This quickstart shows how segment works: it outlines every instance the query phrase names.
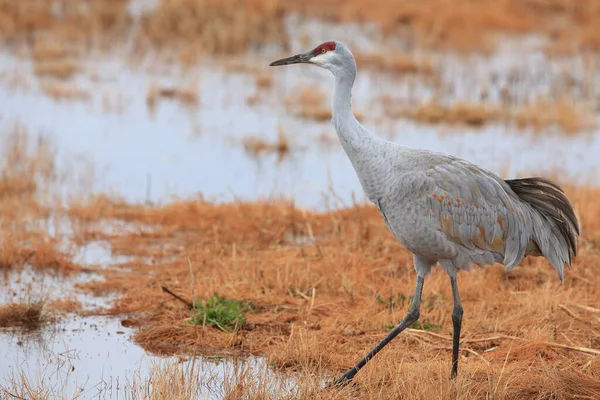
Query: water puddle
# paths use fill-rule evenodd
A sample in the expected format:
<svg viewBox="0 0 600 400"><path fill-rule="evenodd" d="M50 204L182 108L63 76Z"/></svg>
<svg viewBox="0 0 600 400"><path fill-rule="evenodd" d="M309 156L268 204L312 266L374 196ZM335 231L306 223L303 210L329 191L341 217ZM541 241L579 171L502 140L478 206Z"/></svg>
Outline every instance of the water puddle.
<svg viewBox="0 0 600 400"><path fill-rule="evenodd" d="M83 310L97 310L108 307L119 296L113 295L98 297L75 289L77 284L104 280L101 275L94 273L85 273L66 275L50 272L39 272L27 266L23 268L5 271L0 276L0 285L3 289L3 293L0 297L0 304L31 302L43 300L49 303L61 300L72 300L81 304Z"/></svg>
<svg viewBox="0 0 600 400"><path fill-rule="evenodd" d="M193 196L199 193L210 199L222 200L293 197L298 205L321 209L332 187L345 206L352 203L352 197L363 199L362 191L350 163L340 147L330 121L315 121L295 116L285 104L301 89L316 88L325 94L328 109L333 82L329 72L313 67L268 68L268 61L281 53L271 50L236 60L245 68L237 71L211 60L187 69L162 63L150 57L134 64L117 54L87 61L83 71L71 82L90 94L87 100L54 100L42 92L30 61L17 59L7 54L0 55L0 74L19 71L30 84L30 89L20 89L5 85L0 86L1 125L6 129L13 123L23 124L29 132L50 135L57 146L61 164L76 174L94 173L92 189L97 192L116 193L131 201L165 202L176 196ZM420 125L405 119L386 118L382 98L400 106L425 102L433 96L435 87L418 78L360 70L353 94L354 108L363 115L363 125L380 135L408 146L446 152L465 158L495 172L512 176L525 173L545 173L557 171L585 182L599 182L600 155L600 136L597 132L569 137L555 134L549 129L536 137L525 131L503 125L487 125L479 129ZM540 51L520 57L510 48L496 56L463 58L449 56L444 59L440 85L452 85L452 98L477 101L485 85L492 104L515 69L523 87L522 94L538 96L548 91L550 82L567 68L580 79L585 73L580 61L549 61ZM244 151L243 139L251 136L274 142L282 131L290 149L289 156L282 159L275 154L255 156ZM186 105L176 98L160 99L149 108L152 87L176 88L189 91L198 99ZM342 40L354 36L359 48L369 48L376 35L366 26L341 27L337 32ZM318 42L325 30L315 28L319 22L290 22L293 32L312 32L311 38ZM258 75L272 77L272 84L266 88L258 88ZM306 46L292 40L290 53L305 50ZM248 99L257 96L260 101L250 104ZM64 189L71 194L76 188L72 185ZM544 77L535 71L546 71Z"/></svg>
<svg viewBox="0 0 600 400"><path fill-rule="evenodd" d="M113 268L116 266L138 259L134 257L113 254L109 243L101 241L93 241L79 247L77 254L73 258L74 262L80 264L90 266L100 270Z"/></svg>
<svg viewBox="0 0 600 400"><path fill-rule="evenodd" d="M18 392L22 376L27 377L28 384L51 398L104 399L127 398L140 398L152 391L152 379L160 379L161 373L165 380L183 378L174 374L173 367L180 373L187 372L191 391L198 399L222 399L223 383L235 384L237 371L244 369L255 371L264 371L266 377L280 390L292 390L292 381L268 372L264 361L259 358L227 359L204 357L192 357L185 359L174 357L163 358L150 355L130 340L132 330L122 326L118 319L102 317L79 317L71 316L37 333L31 334L7 331L0 331L0 351L4 359L0 366L0 387ZM133 397L136 392L141 397Z"/></svg>
<svg viewBox="0 0 600 400"><path fill-rule="evenodd" d="M254 357L220 358L204 356L160 357L150 354L132 341L133 329L124 326L119 318L97 314L108 308L119 295L103 293L102 298L77 289L77 284L103 279L102 275L94 272L66 275L44 272L26 266L20 269L6 270L0 277L0 285L3 289L0 305L14 302L19 303L44 299L47 305L59 300L73 300L81 304L83 316L68 311L56 313L54 309L42 311L53 317L40 330L28 331L6 328L0 330L0 354L4 355L0 367L0 393L4 390L23 398L29 397L32 392L23 392L25 387L34 388L35 393L51 398L103 399L126 398L143 398L152 392L156 380L170 381L185 378L189 387L185 391L191 398L206 399L222 399L224 382L233 385L250 372L274 386L273 391L290 393L293 389L293 381L270 371L263 359ZM112 268L128 259L113 255L107 243L96 241L80 248L74 258L78 262L92 269L101 270ZM90 310L94 315L84 316Z"/></svg>

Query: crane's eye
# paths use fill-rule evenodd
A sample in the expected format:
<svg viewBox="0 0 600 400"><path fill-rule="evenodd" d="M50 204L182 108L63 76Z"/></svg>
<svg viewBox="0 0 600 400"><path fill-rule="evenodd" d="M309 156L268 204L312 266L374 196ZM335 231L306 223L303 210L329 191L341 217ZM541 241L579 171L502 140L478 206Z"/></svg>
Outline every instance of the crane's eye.
<svg viewBox="0 0 600 400"><path fill-rule="evenodd" d="M327 52L328 51L324 48L322 48L321 53L323 54Z"/></svg>

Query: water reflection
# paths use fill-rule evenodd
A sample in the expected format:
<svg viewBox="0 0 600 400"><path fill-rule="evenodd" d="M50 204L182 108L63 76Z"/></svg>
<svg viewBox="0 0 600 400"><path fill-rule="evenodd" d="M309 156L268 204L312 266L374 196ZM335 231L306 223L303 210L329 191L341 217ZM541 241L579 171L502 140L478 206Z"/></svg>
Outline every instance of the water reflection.
<svg viewBox="0 0 600 400"><path fill-rule="evenodd" d="M15 394L22 390L21 377L26 377L29 386L51 398L105 399L128 398L144 398L152 392L153 380L162 376L164 380L185 378L190 398L207 399L223 398L224 384L232 385L244 375L238 372L245 369L262 375L263 379L273 385L273 390L279 393L283 390L293 392L293 381L269 371L263 359L253 357L235 358L190 357L183 359L176 357L161 358L147 353L130 339L133 330L123 326L118 319L102 317L69 317L53 326L34 334L11 331L0 331L0 351L3 355L3 361L0 365L0 385Z"/></svg>
<svg viewBox="0 0 600 400"><path fill-rule="evenodd" d="M175 102L161 102L153 116L149 117L144 94L155 78L150 74L138 73L121 65L119 78L110 86L128 100L121 113L104 112L99 98L89 102L57 102L34 91L17 92L0 86L0 105L3 110L2 124L5 128L15 121L25 124L31 133L41 132L50 135L56 142L61 163L68 166L75 158L91 164L96 175L93 186L96 191L117 193L132 201L144 201L149 193L152 201L166 201L172 196L187 196L200 193L209 198L225 200L275 196L291 196L300 206L323 207L322 196L332 184L339 196L349 203L353 193L360 199L362 192L350 164L339 145L325 146L315 145L325 131L330 137L335 135L331 124L306 121L289 116L283 106L277 105L274 92L266 100L267 106L248 107L243 94L253 92L254 78L242 75L229 76L223 71L201 67L198 73L201 77L200 104L193 112ZM569 138L550 135L536 139L521 132L508 132L505 126L489 126L479 130L464 129L462 134L439 133L456 128L422 126L403 120L374 120L366 116L364 123L368 128L404 145L445 152L464 157L493 171L509 173L563 171L573 176L593 179L600 164L600 140L598 135L585 135ZM257 159L243 150L242 139L249 136L263 137L270 142L276 141L279 129L290 139L290 157L282 161L270 155ZM283 73L275 72L279 89L285 91L293 80L311 85L317 81L328 87L332 85L330 77L314 71L305 73L289 69ZM362 82L381 79L366 73L360 76L355 93L357 110L368 108L360 101L368 87Z"/></svg>

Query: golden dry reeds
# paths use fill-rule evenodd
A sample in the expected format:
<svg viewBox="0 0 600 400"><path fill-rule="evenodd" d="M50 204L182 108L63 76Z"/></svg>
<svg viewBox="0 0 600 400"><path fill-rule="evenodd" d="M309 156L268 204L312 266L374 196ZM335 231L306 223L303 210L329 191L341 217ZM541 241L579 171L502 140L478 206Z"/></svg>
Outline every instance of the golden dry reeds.
<svg viewBox="0 0 600 400"><path fill-rule="evenodd" d="M600 189L580 186L566 187L581 220L582 232L579 255L561 286L553 268L542 258L527 258L518 269L507 271L498 265L461 274L459 280L465 313L459 378L455 383L448 379L450 365L452 296L449 283L444 273L436 271L426 279L420 325L402 334L358 375L356 387L319 392L310 388L316 376L331 377L349 367L388 332L405 314L415 281L411 255L400 247L384 225L375 207L361 205L328 213L314 213L284 202L232 203L216 204L200 200L181 201L159 207L135 205L103 198L87 203L73 204L70 216L84 226L99 219L124 221L153 227L152 232L142 231L110 236L89 225L85 237L109 241L115 253L154 260L127 264L132 269L106 272L107 282L89 283L88 290L109 286L124 293L110 312L128 314L128 323L139 328L134 339L147 350L161 354L190 353L200 349L221 349L226 352L264 354L271 365L282 371L296 371L309 398L448 398L493 397L497 399L528 398L592 398L600 394L600 340L596 337L600 326L599 294L594 289L600 282L598 267L600 243L600 211L594 199L600 194ZM159 289L164 285L187 298L207 299L214 293L251 304L254 312L247 314L247 327L232 333L189 323L189 309Z"/></svg>
<svg viewBox="0 0 600 400"><path fill-rule="evenodd" d="M56 312L69 313L75 313L83 311L83 304L78 300L74 298L63 298L65 299L60 299L52 301L46 304L46 309L48 309Z"/></svg>
<svg viewBox="0 0 600 400"><path fill-rule="evenodd" d="M245 151L254 156L258 156L263 153L276 153L281 160L290 153L291 147L290 140L283 130L279 129L278 131L277 140L273 141L269 141L256 136L251 136L245 137L242 141Z"/></svg>
<svg viewBox="0 0 600 400"><path fill-rule="evenodd" d="M92 44L109 44L113 34L123 35L126 28L131 22L131 17L127 11L127 0L94 0L87 3L85 7L67 0L30 0L25 2L4 0L0 2L0 39L7 45L14 48L20 45L35 45L37 41L61 43L60 47L87 47ZM45 51L38 48L34 53L43 56L55 55L57 51Z"/></svg>
<svg viewBox="0 0 600 400"><path fill-rule="evenodd" d="M44 305L44 301L36 301L29 303L10 303L0 306L0 328L15 328L36 329L40 327L44 320L42 312Z"/></svg>
<svg viewBox="0 0 600 400"><path fill-rule="evenodd" d="M244 51L252 45L276 42L285 43L283 19L279 7L279 1L269 0L161 0L153 11L142 17L141 28L137 38L138 46L173 47L214 54L229 54Z"/></svg>
<svg viewBox="0 0 600 400"><path fill-rule="evenodd" d="M71 58L64 58L56 60L51 60L37 61L34 67L34 72L37 76L44 77L53 77L59 79L66 79L71 77L79 70L78 62Z"/></svg>
<svg viewBox="0 0 600 400"><path fill-rule="evenodd" d="M556 126L564 132L570 134L592 129L596 127L596 116L594 110L588 105L564 99L553 102L543 101L539 100L529 105L523 107L512 112L509 118L515 121L519 127L531 128L535 131L539 131L546 127Z"/></svg>
<svg viewBox="0 0 600 400"><path fill-rule="evenodd" d="M146 97L146 103L149 110L154 111L159 100L164 99L168 99L180 102L182 104L189 107L196 106L199 102L197 89L193 87L190 88L186 87L162 87L156 84L152 84L148 90Z"/></svg>
<svg viewBox="0 0 600 400"><path fill-rule="evenodd" d="M80 269L62 249L61 237L50 234L43 223L51 214L50 204L54 202L54 186L60 177L55 165L55 151L50 142L42 137L32 139L22 127L15 126L3 129L2 158L0 165L0 268L13 268L28 265L38 268L48 268L65 272L71 272ZM60 213L60 209L53 209L52 213L56 215Z"/></svg>
<svg viewBox="0 0 600 400"><path fill-rule="evenodd" d="M49 80L49 81L43 80L40 84L43 93L57 101L82 101L89 100L90 96L90 93L73 83L66 83Z"/></svg>
<svg viewBox="0 0 600 400"><path fill-rule="evenodd" d="M40 198L48 193L48 183L56 180L56 171L54 165L54 150L49 142L41 136L37 141L32 141L28 134L21 126L5 128L2 142L3 156L0 165L0 207L3 216L6 220L15 219L21 210L26 211L30 207L35 209L41 207Z"/></svg>
<svg viewBox="0 0 600 400"><path fill-rule="evenodd" d="M33 43L31 51L31 56L34 61L42 61L58 60L63 59L69 56L72 51L66 47L64 43L60 42L56 42L51 40L41 41L41 40Z"/></svg>
<svg viewBox="0 0 600 400"><path fill-rule="evenodd" d="M595 50L600 49L600 37L597 33L597 25L600 18L600 1L596 0L585 1L573 0L500 0L492 2L481 0L459 0L450 2L445 0L405 1L385 0L375 3L363 0L333 0L325 3L308 1L281 3L286 10L323 18L328 18L338 21L353 21L376 22L385 33L416 41L420 46L465 51L488 51L493 49L498 34L519 35L530 33L540 34L548 40L552 48L564 51Z"/></svg>
<svg viewBox="0 0 600 400"><path fill-rule="evenodd" d="M320 87L300 87L293 91L293 94L289 95L285 100L285 106L290 112L298 117L319 122L329 121L332 117L331 104L327 101L328 97L325 90ZM364 118L363 113L359 110L354 110L354 115L360 122Z"/></svg>
<svg viewBox="0 0 600 400"><path fill-rule="evenodd" d="M411 55L392 53L388 54L384 53L369 53L355 52L354 55L358 69L366 68L374 70L384 71L393 73L408 74L414 74L431 75L435 73L435 69L432 60L428 58Z"/></svg>
<svg viewBox="0 0 600 400"><path fill-rule="evenodd" d="M447 123L448 124L461 124L473 126L481 126L487 123L493 122L497 122L503 118L503 111L500 107L489 106L482 104L475 104L460 102L455 103L449 106L444 106L436 102L428 102L412 110L403 110L399 114L416 121L431 124ZM396 116L393 110L388 110L388 115L393 117Z"/></svg>
<svg viewBox="0 0 600 400"><path fill-rule="evenodd" d="M568 134L572 134L592 129L596 127L596 118L593 110L585 104L576 103L562 99L554 102L541 100L520 107L497 105L490 105L482 103L455 102L448 105L443 105L436 101L427 102L413 109L400 109L385 105L386 114L392 118L405 117L427 124L437 124L466 125L474 127L479 127L489 123L499 123L516 124L519 128L532 129L535 133L547 128L555 128L559 131Z"/></svg>
<svg viewBox="0 0 600 400"><path fill-rule="evenodd" d="M256 84L257 88L262 89L266 89L270 88L273 84L273 76L264 72L260 73L262 74L257 75L256 80Z"/></svg>
<svg viewBox="0 0 600 400"><path fill-rule="evenodd" d="M299 117L319 121L331 120L331 107L326 102L327 96L323 89L316 87L311 87L309 88L301 88L293 91L294 94L288 97L285 103L292 113Z"/></svg>
<svg viewBox="0 0 600 400"><path fill-rule="evenodd" d="M153 48L176 50L182 63L188 65L195 62L198 54L228 54L244 52L253 46L269 43L287 44L288 40L284 22L286 16L296 14L328 20L375 22L384 34L402 37L412 46L468 51L489 51L493 49L497 38L504 35L536 34L546 39L551 50L560 52L595 51L600 50L600 38L596 28L600 19L600 0L500 0L492 2L480 0L423 0L419 2L384 0L374 3L364 0L343 0L290 2L278 0L160 0L157 6L139 16L139 21L129 13L126 0L94 0L81 7L69 0L38 0L20 1L2 0L0 4L0 40L11 47L34 46L41 40L48 40L84 50L94 46L105 47L114 43L114 38L123 39L132 35L138 51ZM404 70L429 70L427 63L416 66L402 57L378 63L386 68ZM54 50L35 50L36 54L47 56L62 51L54 46ZM138 29L132 30L135 22Z"/></svg>

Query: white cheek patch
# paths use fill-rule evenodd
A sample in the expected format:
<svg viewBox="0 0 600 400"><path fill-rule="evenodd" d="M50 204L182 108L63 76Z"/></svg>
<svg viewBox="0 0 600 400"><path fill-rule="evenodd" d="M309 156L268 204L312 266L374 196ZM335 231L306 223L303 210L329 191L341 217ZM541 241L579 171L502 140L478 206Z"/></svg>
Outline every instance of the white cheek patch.
<svg viewBox="0 0 600 400"><path fill-rule="evenodd" d="M331 57L331 53L327 51L327 53L317 55L312 58L311 57L311 62L314 64L324 67L329 64L329 61Z"/></svg>

